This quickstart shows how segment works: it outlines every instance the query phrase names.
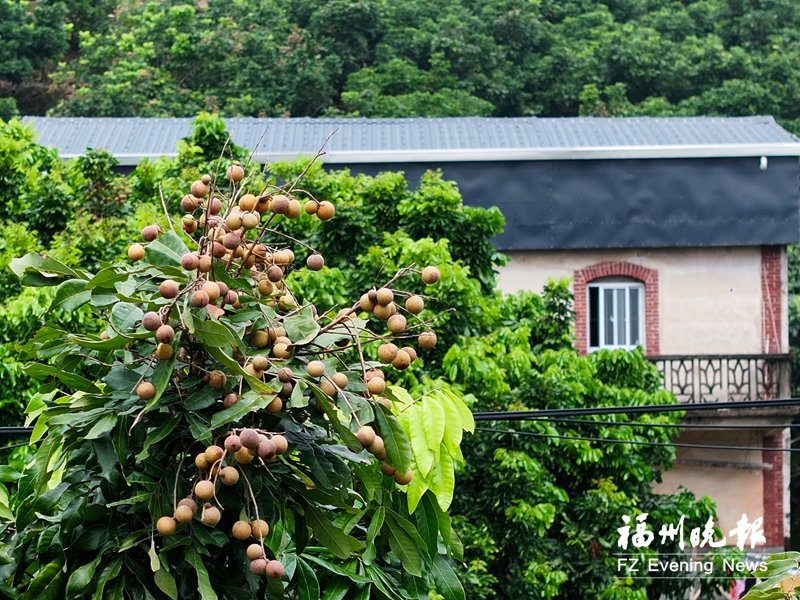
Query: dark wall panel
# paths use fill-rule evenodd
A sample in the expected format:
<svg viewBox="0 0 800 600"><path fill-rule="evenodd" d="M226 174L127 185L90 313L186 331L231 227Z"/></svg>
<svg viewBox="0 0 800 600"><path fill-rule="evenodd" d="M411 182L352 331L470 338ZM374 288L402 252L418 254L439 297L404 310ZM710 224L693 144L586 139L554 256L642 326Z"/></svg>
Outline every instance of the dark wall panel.
<svg viewBox="0 0 800 600"><path fill-rule="evenodd" d="M383 171L404 171L413 187L427 169L442 168L445 178L457 181L466 204L476 206L498 206L507 219L506 229L494 242L501 250L655 247L735 246L742 245L780 245L800 241L800 193L798 189L798 162L796 157L771 157L766 171L760 170L758 157L748 158L601 160L344 165L353 171L373 175Z"/></svg>

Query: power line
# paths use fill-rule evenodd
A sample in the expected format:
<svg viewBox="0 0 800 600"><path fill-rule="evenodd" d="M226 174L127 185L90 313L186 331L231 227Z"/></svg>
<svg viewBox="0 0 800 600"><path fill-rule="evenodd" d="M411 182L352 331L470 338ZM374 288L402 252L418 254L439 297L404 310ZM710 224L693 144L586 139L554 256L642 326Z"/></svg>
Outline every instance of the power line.
<svg viewBox="0 0 800 600"><path fill-rule="evenodd" d="M543 417L566 417L588 415L617 414L651 414L670 412L679 412L701 410L722 410L787 407L800 406L800 398L727 402L696 404L670 404L579 408L513 411L480 412L472 414L476 421L523 421Z"/></svg>
<svg viewBox="0 0 800 600"><path fill-rule="evenodd" d="M516 430L506 430L493 428L475 427L476 431L499 433L543 438L560 439L574 441L588 441L606 443L614 443L666 447L675 447L732 450L757 451L794 452L800 452L800 449L786 448L778 447L774 448L718 445L692 444L664 442L655 442L632 440L626 440L581 436L571 436L520 431Z"/></svg>
<svg viewBox="0 0 800 600"><path fill-rule="evenodd" d="M734 424L730 425L718 424L709 424L653 423L633 421L602 421L586 419L575 419L556 417L531 417L527 421L541 422L564 423L619 426L635 426L658 428L701 429L718 429L722 430L739 429L749 430L754 429L780 429L785 428L800 427L800 423L790 424L756 424L752 425Z"/></svg>

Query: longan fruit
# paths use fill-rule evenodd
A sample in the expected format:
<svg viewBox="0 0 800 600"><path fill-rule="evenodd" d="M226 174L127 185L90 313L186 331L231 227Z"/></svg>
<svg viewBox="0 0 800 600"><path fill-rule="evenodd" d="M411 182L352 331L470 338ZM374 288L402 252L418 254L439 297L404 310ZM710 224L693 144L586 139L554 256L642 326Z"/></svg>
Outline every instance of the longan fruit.
<svg viewBox="0 0 800 600"><path fill-rule="evenodd" d="M285 329L281 326L277 326L275 327L269 327L267 331L268 331L271 341L277 342L279 337L285 337L286 333ZM290 341L285 343L291 343Z"/></svg>
<svg viewBox="0 0 800 600"><path fill-rule="evenodd" d="M149 382L143 382L138 385L136 389L136 393L139 398L143 400L148 400L152 399L155 395L156 391L154 385Z"/></svg>
<svg viewBox="0 0 800 600"><path fill-rule="evenodd" d="M257 558L250 563L250 569L252 573L258 576L265 575L267 570L268 562L263 558Z"/></svg>
<svg viewBox="0 0 800 600"><path fill-rule="evenodd" d="M238 397L236 393L231 392L231 393L225 395L223 399L223 405L226 409L231 407L238 401Z"/></svg>
<svg viewBox="0 0 800 600"><path fill-rule="evenodd" d="M440 272L438 268L434 266L427 266L422 270L421 277L422 281L427 284L433 284L439 281L441 276Z"/></svg>
<svg viewBox="0 0 800 600"><path fill-rule="evenodd" d="M208 461L204 452L202 452L195 456L195 464L198 469L203 470L207 470L210 465Z"/></svg>
<svg viewBox="0 0 800 600"><path fill-rule="evenodd" d="M188 213L192 213L198 209L200 205L200 199L190 194L186 194L182 199L180 204L182 209L183 210Z"/></svg>
<svg viewBox="0 0 800 600"><path fill-rule="evenodd" d="M239 236L233 232L241 228L242 224L241 214L237 212L232 212L226 217L225 222L226 226L232 231L229 233L227 233L225 237L232 236L239 238ZM227 247L225 248L233 249L237 246L226 244L223 238L223 244ZM233 244L233 237L231 237L230 243Z"/></svg>
<svg viewBox="0 0 800 600"><path fill-rule="evenodd" d="M230 181L234 183L239 183L244 177L245 173L243 168L239 163L235 163L230 165L226 171L226 178Z"/></svg>
<svg viewBox="0 0 800 600"><path fill-rule="evenodd" d="M288 442L283 435L273 435L271 438L276 447L276 453L279 455L284 454L288 449Z"/></svg>
<svg viewBox="0 0 800 600"><path fill-rule="evenodd" d="M221 259L226 256L227 250L225 246L221 243L215 240L212 245L211 252L212 256L215 258Z"/></svg>
<svg viewBox="0 0 800 600"><path fill-rule="evenodd" d="M330 220L334 216L335 212L335 207L331 202L327 201L322 201L317 208L316 214L319 219L323 221Z"/></svg>
<svg viewBox="0 0 800 600"><path fill-rule="evenodd" d="M207 447L204 454L209 465L212 465L221 459L225 451L220 447L216 445L212 445Z"/></svg>
<svg viewBox="0 0 800 600"><path fill-rule="evenodd" d="M368 452L372 454L376 458L381 461L386 460L388 456L386 452L384 441L381 437L376 435L376 436L372 444L366 448Z"/></svg>
<svg viewBox="0 0 800 600"><path fill-rule="evenodd" d="M194 516L194 511L189 507L185 505L176 507L174 514L174 519L179 523L183 523L183 524L191 522Z"/></svg>
<svg viewBox="0 0 800 600"><path fill-rule="evenodd" d="M399 349L395 358L392 362L393 367L399 370L403 370L409 367L411 363L411 359L408 353L403 349L400 350Z"/></svg>
<svg viewBox="0 0 800 600"><path fill-rule="evenodd" d="M245 194L240 197L238 204L239 208L244 212L251 212L255 210L258 200L256 196L252 194Z"/></svg>
<svg viewBox="0 0 800 600"><path fill-rule="evenodd" d="M408 470L405 475L402 474L396 471L393 475L396 483L400 485L406 485L410 483L413 478L413 474L411 470Z"/></svg>
<svg viewBox="0 0 800 600"><path fill-rule="evenodd" d="M248 363L244 369L246 373L256 378L261 379L263 376L263 371L258 370L254 367L252 363Z"/></svg>
<svg viewBox="0 0 800 600"><path fill-rule="evenodd" d="M164 343L159 343L156 348L155 355L157 359L162 360L168 360L174 355L174 351L171 345Z"/></svg>
<svg viewBox="0 0 800 600"><path fill-rule="evenodd" d="M197 198L203 198L207 195L209 190L208 185L201 180L197 180L192 183L190 188L191 194Z"/></svg>
<svg viewBox="0 0 800 600"><path fill-rule="evenodd" d="M320 271L324 266L324 257L320 254L311 254L307 259L306 263L308 268L313 271Z"/></svg>
<svg viewBox="0 0 800 600"><path fill-rule="evenodd" d="M256 348L263 348L269 345L269 334L265 331L259 330L252 333L251 342Z"/></svg>
<svg viewBox="0 0 800 600"><path fill-rule="evenodd" d="M192 293L190 301L192 306L200 308L208 305L210 301L208 294L202 290L197 290Z"/></svg>
<svg viewBox="0 0 800 600"><path fill-rule="evenodd" d="M191 215L185 215L182 220L182 229L187 233L194 233L198 227L198 223L196 219Z"/></svg>
<svg viewBox="0 0 800 600"><path fill-rule="evenodd" d="M405 309L410 313L415 315L420 313L424 308L424 300L419 296L415 295L411 295L406 299L405 304Z"/></svg>
<svg viewBox="0 0 800 600"><path fill-rule="evenodd" d="M382 378L376 377L367 382L367 387L371 395L377 395L383 393L386 388L386 383Z"/></svg>
<svg viewBox="0 0 800 600"><path fill-rule="evenodd" d="M248 540L251 536L251 527L249 523L245 521L239 521L235 522L232 527L232 534L237 540L244 541Z"/></svg>
<svg viewBox="0 0 800 600"><path fill-rule="evenodd" d="M170 344L174 341L175 337L175 332L173 328L169 325L164 324L160 326L156 331L156 339L162 344Z"/></svg>
<svg viewBox="0 0 800 600"><path fill-rule="evenodd" d="M202 513L201 520L204 524L211 526L216 526L221 519L221 513L219 509L212 506L208 506L203 509Z"/></svg>
<svg viewBox="0 0 800 600"><path fill-rule="evenodd" d="M375 306L373 312L375 316L379 319L383 320L387 320L396 313L396 308L393 302L385 306L379 304Z"/></svg>
<svg viewBox="0 0 800 600"><path fill-rule="evenodd" d="M290 210L291 204L289 198L284 195L280 194L272 197L270 204L270 210L274 213L283 215L287 214Z"/></svg>
<svg viewBox="0 0 800 600"><path fill-rule="evenodd" d="M382 462L380 466L380 469L382 473L386 476L392 476L396 473L396 469L387 463L386 462Z"/></svg>
<svg viewBox="0 0 800 600"><path fill-rule="evenodd" d="M302 206L299 201L295 199L291 199L289 203L289 210L284 215L289 219L295 219L301 215L302 211Z"/></svg>
<svg viewBox="0 0 800 600"><path fill-rule="evenodd" d="M381 288L377 290L377 303L382 306L387 306L394 300L394 295L391 289L385 288Z"/></svg>
<svg viewBox="0 0 800 600"><path fill-rule="evenodd" d="M288 345L283 343L276 343L273 349L273 353L276 358L283 359L288 359L291 355L291 351Z"/></svg>
<svg viewBox="0 0 800 600"><path fill-rule="evenodd" d="M390 331L394 334L400 334L405 330L407 323L406 317L400 314L395 314L390 317L387 322L387 326Z"/></svg>
<svg viewBox="0 0 800 600"><path fill-rule="evenodd" d="M267 270L267 277L270 282L276 283L280 281L283 277L283 270L280 266L276 265L271 265Z"/></svg>
<svg viewBox="0 0 800 600"><path fill-rule="evenodd" d="M215 303L221 295L219 286L216 282L210 281L206 281L200 288L208 294L210 303Z"/></svg>
<svg viewBox="0 0 800 600"><path fill-rule="evenodd" d="M268 438L264 437L264 438L260 440L257 452L259 457L263 459L269 459L277 455L277 449L274 443Z"/></svg>
<svg viewBox="0 0 800 600"><path fill-rule="evenodd" d="M258 289L259 293L263 296L267 296L272 294L274 287L272 283L269 279L261 279L258 283Z"/></svg>
<svg viewBox="0 0 800 600"><path fill-rule="evenodd" d="M270 362L266 356L258 355L253 358L252 363L254 369L258 371L263 371L268 369L270 365Z"/></svg>
<svg viewBox="0 0 800 600"><path fill-rule="evenodd" d="M267 413L272 414L276 414L283 409L283 402L280 397L276 396L266 407Z"/></svg>
<svg viewBox="0 0 800 600"><path fill-rule="evenodd" d="M357 433L356 436L363 447L367 448L373 444L376 438L376 434L373 428L365 425L360 428Z"/></svg>
<svg viewBox="0 0 800 600"><path fill-rule="evenodd" d="M198 267L199 271L205 273L210 272L213 266L212 257L207 255L199 257L199 263Z"/></svg>
<svg viewBox="0 0 800 600"><path fill-rule="evenodd" d="M159 230L158 226L154 225L151 225L143 228L141 232L142 239L147 242L151 242L158 238Z"/></svg>
<svg viewBox="0 0 800 600"><path fill-rule="evenodd" d="M318 360L313 361L309 362L306 368L308 375L315 378L322 377L325 372L325 366L323 362Z"/></svg>
<svg viewBox="0 0 800 600"><path fill-rule="evenodd" d="M337 387L341 389L345 389L349 382L347 375L340 372L336 372L332 377L333 382Z"/></svg>
<svg viewBox="0 0 800 600"><path fill-rule="evenodd" d="M233 290L228 290L225 294L224 299L224 303L235 307L239 308L242 306L237 306L239 303L239 296L237 291Z"/></svg>
<svg viewBox="0 0 800 600"><path fill-rule="evenodd" d="M210 174L203 174L201 178L202 183L208 185L212 182L212 178Z"/></svg>
<svg viewBox="0 0 800 600"><path fill-rule="evenodd" d="M162 323L162 319L159 313L154 311L144 313L142 320L142 326L147 330L152 332L157 330L161 327Z"/></svg>
<svg viewBox="0 0 800 600"><path fill-rule="evenodd" d="M437 337L435 333L431 331L426 331L419 335L418 340L420 346L424 349L428 349L432 348L436 345L437 341Z"/></svg>
<svg viewBox="0 0 800 600"><path fill-rule="evenodd" d="M318 203L314 200L310 200L305 203L304 208L305 213L311 215L316 214L318 207Z"/></svg>
<svg viewBox="0 0 800 600"><path fill-rule="evenodd" d="M329 380L326 379L320 382L319 386L324 393L330 397L334 397L337 391L335 385Z"/></svg>
<svg viewBox="0 0 800 600"><path fill-rule="evenodd" d="M277 579L282 577L285 571L283 564L279 561L275 560L271 560L267 562L265 572L268 577Z"/></svg>
<svg viewBox="0 0 800 600"><path fill-rule="evenodd" d="M242 464L248 464L253 460L254 456L249 452L247 448L243 447L235 453L234 457L237 463Z"/></svg>
<svg viewBox="0 0 800 600"><path fill-rule="evenodd" d="M401 350L405 351L408 355L412 363L416 360L417 356L417 352L413 348L409 346L404 346L406 347L401 348Z"/></svg>
<svg viewBox="0 0 800 600"><path fill-rule="evenodd" d="M248 546L246 550L246 554L248 558L252 561L257 560L264 556L264 554L261 545L256 543L253 543ZM251 536L252 534L252 528L251 530Z"/></svg>
<svg viewBox="0 0 800 600"><path fill-rule="evenodd" d="M251 230L255 228L259 225L260 221L260 216L256 213L244 213L241 219L242 223L242 227L246 230Z"/></svg>
<svg viewBox="0 0 800 600"><path fill-rule="evenodd" d="M215 389L220 389L225 386L227 382L227 378L225 374L221 371L217 370L212 370L208 375L209 377L208 382L209 386Z"/></svg>
<svg viewBox="0 0 800 600"><path fill-rule="evenodd" d="M391 343L384 343L379 347L378 351L378 355L381 361L385 363L390 363L395 360L396 357L399 350L395 344Z"/></svg>
<svg viewBox="0 0 800 600"><path fill-rule="evenodd" d="M226 438L224 443L225 449L229 452L235 453L243 447L239 436L232 434Z"/></svg>
<svg viewBox="0 0 800 600"><path fill-rule="evenodd" d="M181 259L181 264L184 270L191 271L198 269L200 260L199 256L195 252L190 252L183 255Z"/></svg>
<svg viewBox="0 0 800 600"><path fill-rule="evenodd" d="M375 307L375 303L370 300L369 295L365 293L361 296L359 304L360 304L360 308L364 311L368 312L372 312Z"/></svg>
<svg viewBox="0 0 800 600"><path fill-rule="evenodd" d="M365 381L368 382L374 378L380 378L385 380L385 374L379 369L371 369L365 373Z"/></svg>
<svg viewBox="0 0 800 600"><path fill-rule="evenodd" d="M249 449L256 449L260 440L259 435L255 430L247 428L249 429L244 429L240 432L239 436L242 446Z"/></svg>
<svg viewBox="0 0 800 600"><path fill-rule="evenodd" d="M270 529L268 524L266 521L259 519L251 522L252 536L257 539L263 538L268 536Z"/></svg>
<svg viewBox="0 0 800 600"><path fill-rule="evenodd" d="M195 486L195 494L199 499L204 500L210 500L214 495L214 485L211 481L207 480L202 480L197 482Z"/></svg>
<svg viewBox="0 0 800 600"><path fill-rule="evenodd" d="M169 536L175 533L176 529L176 523L174 517L165 516L158 519L156 526L157 532L163 536Z"/></svg>
<svg viewBox="0 0 800 600"><path fill-rule="evenodd" d="M159 287L159 292L162 297L166 299L173 299L179 295L180 289L178 283L172 280L167 279L162 282Z"/></svg>
<svg viewBox="0 0 800 600"><path fill-rule="evenodd" d="M219 477L225 486L233 486L237 484L239 480L239 472L235 467L227 466L222 468L219 472Z"/></svg>

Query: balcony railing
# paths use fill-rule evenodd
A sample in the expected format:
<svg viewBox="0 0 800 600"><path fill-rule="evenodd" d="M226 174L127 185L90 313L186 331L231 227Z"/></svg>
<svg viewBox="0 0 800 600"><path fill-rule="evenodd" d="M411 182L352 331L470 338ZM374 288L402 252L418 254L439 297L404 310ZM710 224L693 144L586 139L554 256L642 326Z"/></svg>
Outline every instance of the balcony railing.
<svg viewBox="0 0 800 600"><path fill-rule="evenodd" d="M791 357L787 354L771 354L767 355L674 355L649 356L645 357L655 364L662 375L664 387L673 393L680 403L711 403L731 401L754 401L790 397L791 387Z"/></svg>

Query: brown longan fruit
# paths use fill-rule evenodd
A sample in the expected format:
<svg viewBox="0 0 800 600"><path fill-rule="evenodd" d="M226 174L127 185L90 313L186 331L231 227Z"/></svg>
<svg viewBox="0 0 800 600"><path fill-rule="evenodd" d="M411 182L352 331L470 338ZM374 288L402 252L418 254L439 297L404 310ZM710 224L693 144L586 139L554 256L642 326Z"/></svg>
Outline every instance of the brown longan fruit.
<svg viewBox="0 0 800 600"><path fill-rule="evenodd" d="M220 296L220 289L217 283L212 281L206 281L200 288L208 294L210 303L215 303Z"/></svg>
<svg viewBox="0 0 800 600"><path fill-rule="evenodd" d="M197 230L198 226L197 220L191 215L185 215L182 219L182 229L187 233L193 233Z"/></svg>
<svg viewBox="0 0 800 600"><path fill-rule="evenodd" d="M259 330L252 333L251 342L256 348L262 348L266 347L269 343L269 337L268 333L262 330Z"/></svg>
<svg viewBox="0 0 800 600"><path fill-rule="evenodd" d="M268 567L268 562L263 558L257 558L250 563L250 569L252 573L258 576L265 575Z"/></svg>
<svg viewBox="0 0 800 600"><path fill-rule="evenodd" d="M235 453L234 457L237 463L242 464L248 464L253 460L254 456L250 453L248 449L243 447Z"/></svg>
<svg viewBox="0 0 800 600"><path fill-rule="evenodd" d="M223 457L224 451L222 448L216 445L211 445L205 449L204 454L209 465L212 465L218 461Z"/></svg>
<svg viewBox="0 0 800 600"><path fill-rule="evenodd" d="M207 255L199 257L198 271L205 273L210 272L213 266L212 257Z"/></svg>
<svg viewBox="0 0 800 600"><path fill-rule="evenodd" d="M383 320L387 320L396 313L396 308L393 302L385 306L379 304L375 306L373 312L375 316L379 319Z"/></svg>
<svg viewBox="0 0 800 600"><path fill-rule="evenodd" d="M245 194L240 197L238 204L239 208L244 212L251 212L255 210L258 200L256 196L252 194Z"/></svg>
<svg viewBox="0 0 800 600"><path fill-rule="evenodd" d="M255 228L259 225L260 221L260 216L256 213L251 212L249 213L243 213L241 218L242 224L243 229L247 230L251 230Z"/></svg>
<svg viewBox="0 0 800 600"><path fill-rule="evenodd" d="M324 257L320 254L311 254L307 259L306 263L308 268L313 271L320 271L324 266Z"/></svg>
<svg viewBox="0 0 800 600"><path fill-rule="evenodd" d="M337 372L332 377L333 382L337 387L341 389L345 389L349 382L347 375L345 373Z"/></svg>
<svg viewBox="0 0 800 600"><path fill-rule="evenodd" d="M202 512L201 521L205 524L211 526L216 526L221 519L221 513L219 509L213 506L205 506Z"/></svg>
<svg viewBox="0 0 800 600"><path fill-rule="evenodd" d="M162 297L166 299L173 299L177 297L180 291L179 285L175 281L167 279L162 282L159 287L159 292Z"/></svg>
<svg viewBox="0 0 800 600"><path fill-rule="evenodd" d="M209 378L208 380L209 386L215 389L220 389L226 385L227 381L227 377L222 371L214 370L207 374Z"/></svg>
<svg viewBox="0 0 800 600"><path fill-rule="evenodd" d="M192 213L198 209L200 205L200 199L190 194L186 194L182 199L180 204L182 209L183 210L188 213Z"/></svg>
<svg viewBox="0 0 800 600"><path fill-rule="evenodd" d="M176 507L174 513L174 519L179 523L183 523L183 524L191 522L194 516L194 511L189 507L185 505Z"/></svg>
<svg viewBox="0 0 800 600"><path fill-rule="evenodd" d="M276 265L271 265L267 270L267 277L271 282L276 283L282 280L283 274L283 270L280 266Z"/></svg>
<svg viewBox="0 0 800 600"><path fill-rule="evenodd" d="M326 380L321 381L319 385L321 390L330 397L334 397L337 391L335 386L330 380L324 379Z"/></svg>
<svg viewBox="0 0 800 600"><path fill-rule="evenodd" d="M242 446L249 449L257 449L259 441L259 434L255 430L247 428L242 430L239 435L241 442Z"/></svg>
<svg viewBox="0 0 800 600"><path fill-rule="evenodd" d="M227 233L225 237L231 236L235 236L235 238L240 238L234 232L242 227L242 223L241 214L237 212L232 212L225 218L225 224L232 232ZM227 247L225 248L234 249L240 241L235 245L227 245L233 243L233 237L231 237L229 242L227 244L223 237L223 244Z"/></svg>
<svg viewBox="0 0 800 600"><path fill-rule="evenodd" d="M256 355L258 356L253 357L252 362L253 368L258 371L263 371L268 369L270 365L269 359L265 356L261 355Z"/></svg>
<svg viewBox="0 0 800 600"><path fill-rule="evenodd" d="M146 330L151 331L156 331L161 327L162 323L162 319L159 313L154 311L144 313L142 320L142 325Z"/></svg>
<svg viewBox="0 0 800 600"><path fill-rule="evenodd" d="M301 215L302 211L302 206L299 201L295 199L291 199L289 205L289 210L284 215L289 219L295 219Z"/></svg>
<svg viewBox="0 0 800 600"><path fill-rule="evenodd" d="M439 281L441 276L440 272L438 268L434 266L427 266L422 270L421 277L422 281L427 284L434 284Z"/></svg>
<svg viewBox="0 0 800 600"><path fill-rule="evenodd" d="M191 271L198 269L200 260L198 255L194 252L190 252L183 255L181 259L181 264L184 270Z"/></svg>
<svg viewBox="0 0 800 600"><path fill-rule="evenodd" d="M269 327L267 331L268 331L271 340L278 343L278 338L286 336L286 330L281 326L277 326L275 327ZM285 343L291 343L290 341Z"/></svg>
<svg viewBox="0 0 800 600"><path fill-rule="evenodd" d="M190 188L191 194L197 198L204 198L208 193L209 189L208 185L201 180L197 180L192 183Z"/></svg>
<svg viewBox="0 0 800 600"><path fill-rule="evenodd" d="M411 359L408 353L403 349L402 349L397 352L396 358L392 362L393 367L399 370L403 370L409 367L411 363Z"/></svg>
<svg viewBox="0 0 800 600"><path fill-rule="evenodd" d="M385 374L379 369L371 369L365 373L365 381L368 382L374 378L380 378L385 380Z"/></svg>
<svg viewBox="0 0 800 600"><path fill-rule="evenodd" d="M276 252L273 257L276 264L281 265L287 265L292 263L295 259L295 255L293 251L287 247Z"/></svg>
<svg viewBox="0 0 800 600"><path fill-rule="evenodd" d="M376 458L381 461L386 460L388 456L386 452L384 441L381 437L376 435L376 436L372 444L366 448L368 452L372 454Z"/></svg>
<svg viewBox="0 0 800 600"><path fill-rule="evenodd" d="M373 444L376 438L376 434L373 428L365 425L360 428L357 433L356 436L363 447L367 448Z"/></svg>
<svg viewBox="0 0 800 600"><path fill-rule="evenodd" d="M283 410L283 402L280 397L276 396L266 407L267 413L272 414L276 414L282 410Z"/></svg>
<svg viewBox="0 0 800 600"><path fill-rule="evenodd" d="M394 297L392 290L384 287L377 290L377 303L382 306L387 306L393 301Z"/></svg>
<svg viewBox="0 0 800 600"><path fill-rule="evenodd" d="M225 440L224 444L226 451L234 453L241 449L242 445L241 440L239 436L234 434L230 434Z"/></svg>
<svg viewBox="0 0 800 600"><path fill-rule="evenodd" d="M294 376L292 370L288 367L283 367L278 372L278 378L280 382L285 383L291 382Z"/></svg>
<svg viewBox="0 0 800 600"><path fill-rule="evenodd" d="M251 527L249 523L245 521L239 521L235 522L232 527L232 534L237 540L244 541L248 540L251 536Z"/></svg>
<svg viewBox="0 0 800 600"><path fill-rule="evenodd" d="M268 536L270 529L268 524L266 521L259 519L251 522L252 536L257 539L264 538Z"/></svg>
<svg viewBox="0 0 800 600"><path fill-rule="evenodd" d="M226 466L219 470L219 477L225 486L233 486L237 484L239 480L239 474L238 470L234 467L230 466Z"/></svg>
<svg viewBox="0 0 800 600"><path fill-rule="evenodd" d="M285 571L283 564L279 561L275 560L271 560L267 562L265 570L266 575L271 578L277 579L282 577Z"/></svg>
<svg viewBox="0 0 800 600"><path fill-rule="evenodd" d="M159 327L156 331L156 339L162 344L170 344L174 341L175 337L175 333L174 329L170 325L164 324Z"/></svg>
<svg viewBox="0 0 800 600"><path fill-rule="evenodd" d="M359 304L362 310L368 312L372 312L375 307L375 303L370 300L369 295L365 293L361 296Z"/></svg>
<svg viewBox="0 0 800 600"><path fill-rule="evenodd" d="M268 211L270 206L271 198L270 194L264 194L258 198L258 201L255 210L262 214Z"/></svg>
<svg viewBox="0 0 800 600"><path fill-rule="evenodd" d="M386 384L383 379L378 377L374 377L367 383L367 387L371 395L376 395L380 394L384 392L386 388Z"/></svg>
<svg viewBox="0 0 800 600"><path fill-rule="evenodd" d="M288 213L290 209L290 202L289 198L284 195L280 194L272 197L270 204L270 209L273 213L278 214L284 215Z"/></svg>
<svg viewBox="0 0 800 600"><path fill-rule="evenodd" d="M424 349L428 349L432 348L436 345L437 341L437 337L435 333L431 331L426 331L419 335L418 340L420 346Z"/></svg>
<svg viewBox="0 0 800 600"><path fill-rule="evenodd" d="M195 464L198 469L203 470L207 470L210 465L208 461L204 452L200 452L202 453L197 454L195 458Z"/></svg>
<svg viewBox="0 0 800 600"><path fill-rule="evenodd" d="M279 455L284 454L288 449L288 442L283 435L273 435L271 438L276 447L276 453Z"/></svg>
<svg viewBox="0 0 800 600"><path fill-rule="evenodd" d="M262 558L264 554L263 550L260 544L254 543L248 546L246 550L246 555L251 561L255 561ZM251 530L251 536L252 534L252 528ZM250 524L247 525L250 526Z"/></svg>
<svg viewBox="0 0 800 600"><path fill-rule="evenodd" d="M330 220L334 216L335 212L335 207L331 202L327 201L322 201L317 208L316 214L320 220L325 221Z"/></svg>
<svg viewBox="0 0 800 600"><path fill-rule="evenodd" d="M200 307L204 307L209 304L210 300L209 296L205 291L201 290L197 290L191 294L191 302L192 306L200 308Z"/></svg>
<svg viewBox="0 0 800 600"><path fill-rule="evenodd" d="M207 185L211 184L212 180L212 178L210 174L203 174L201 178L202 183L206 184Z"/></svg>
<svg viewBox="0 0 800 600"><path fill-rule="evenodd" d="M380 469L382 473L386 476L392 476L396 473L396 469L387 463L385 462L381 462Z"/></svg>
<svg viewBox="0 0 800 600"><path fill-rule="evenodd" d="M258 289L259 293L263 296L267 296L272 294L274 287L269 279L261 279L258 283Z"/></svg>
<svg viewBox="0 0 800 600"><path fill-rule="evenodd" d="M214 258L220 259L226 256L227 251L224 245L218 241L214 241L211 248L211 253Z"/></svg>
<svg viewBox="0 0 800 600"><path fill-rule="evenodd" d="M259 445L257 451L259 457L266 460L274 457L277 453L277 449L274 443L269 439L265 436L262 437L264 438L260 440Z"/></svg>
<svg viewBox="0 0 800 600"><path fill-rule="evenodd" d="M138 261L145 257L145 251L144 246L138 243L133 243L128 249L127 254L129 259L133 261Z"/></svg>
<svg viewBox="0 0 800 600"><path fill-rule="evenodd" d="M245 174L244 169L239 163L235 163L230 165L226 171L226 178L230 181L234 183L239 183L243 179Z"/></svg>
<svg viewBox="0 0 800 600"><path fill-rule="evenodd" d="M228 290L225 294L224 299L224 303L238 308L241 306L236 306L239 302L239 297L238 293L234 290Z"/></svg>
<svg viewBox="0 0 800 600"><path fill-rule="evenodd" d="M174 355L174 351L171 345L164 343L159 343L156 348L155 355L157 359L162 360L166 360L170 359Z"/></svg>
<svg viewBox="0 0 800 600"><path fill-rule="evenodd" d="M415 295L411 295L406 299L405 304L405 309L410 313L415 315L420 313L424 308L424 300L419 296Z"/></svg>
<svg viewBox="0 0 800 600"><path fill-rule="evenodd" d="M325 372L325 366L323 362L318 360L313 361L309 362L306 368L308 375L315 378L322 377Z"/></svg>
<svg viewBox="0 0 800 600"><path fill-rule="evenodd" d="M318 207L318 203L314 200L310 200L304 204L304 209L305 213L311 215L316 214Z"/></svg>
<svg viewBox="0 0 800 600"><path fill-rule="evenodd" d="M252 363L250 363L245 366L245 372L250 375L256 378L261 379L263 376L263 371L258 370L254 367Z"/></svg>
<svg viewBox="0 0 800 600"><path fill-rule="evenodd" d="M378 397L376 400L378 403L385 407L390 411L392 410L392 401L385 397Z"/></svg>
<svg viewBox="0 0 800 600"><path fill-rule="evenodd" d="M273 348L273 353L276 358L283 359L288 359L291 355L291 351L288 345L283 343L276 343Z"/></svg>
<svg viewBox="0 0 800 600"><path fill-rule="evenodd" d="M411 362L413 363L417 358L417 353L415 349L409 346L406 346L401 349L409 356Z"/></svg>
<svg viewBox="0 0 800 600"><path fill-rule="evenodd" d="M384 343L379 347L378 351L378 355L381 361L385 363L390 363L395 360L396 357L399 350L395 344L391 343Z"/></svg>
<svg viewBox="0 0 800 600"><path fill-rule="evenodd" d="M148 400L152 399L155 395L156 390L153 384L149 382L143 382L138 385L136 389L136 393L139 398L143 400Z"/></svg>
<svg viewBox="0 0 800 600"><path fill-rule="evenodd" d="M194 514L197 510L197 504L191 497L187 497L182 499L182 500L178 502L178 506L186 506L191 509Z"/></svg>
<svg viewBox="0 0 800 600"><path fill-rule="evenodd" d="M405 475L402 474L396 471L393 475L395 480L397 484L402 485L406 485L410 483L413 478L413 474L411 470L408 470Z"/></svg>
<svg viewBox="0 0 800 600"><path fill-rule="evenodd" d="M147 242L151 242L158 238L159 230L158 226L154 225L151 225L143 228L141 232L142 239Z"/></svg>
<svg viewBox="0 0 800 600"><path fill-rule="evenodd" d="M213 197L210 201L209 211L211 215L218 215L222 210L223 206L221 200L217 197Z"/></svg>
<svg viewBox="0 0 800 600"><path fill-rule="evenodd" d="M163 536L169 536L175 533L176 529L176 523L174 517L165 516L158 519L156 526L157 532Z"/></svg>
<svg viewBox="0 0 800 600"><path fill-rule="evenodd" d="M390 331L394 334L400 334L405 330L407 323L406 317L400 314L395 314L390 317L387 322L387 326Z"/></svg>
<svg viewBox="0 0 800 600"><path fill-rule="evenodd" d="M197 482L195 486L195 494L199 499L204 500L210 500L214 495L214 485L211 481L207 480L202 480Z"/></svg>

